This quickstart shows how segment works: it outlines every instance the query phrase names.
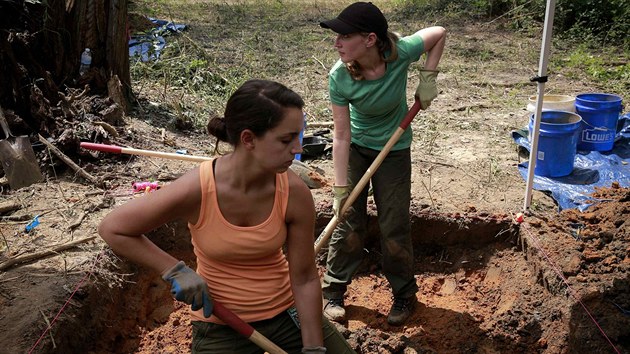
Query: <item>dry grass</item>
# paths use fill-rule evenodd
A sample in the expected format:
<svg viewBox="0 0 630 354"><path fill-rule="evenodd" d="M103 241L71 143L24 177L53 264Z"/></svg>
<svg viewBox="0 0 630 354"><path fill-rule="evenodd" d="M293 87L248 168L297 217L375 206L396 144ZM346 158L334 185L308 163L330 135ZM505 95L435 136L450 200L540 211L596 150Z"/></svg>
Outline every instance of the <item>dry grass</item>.
<svg viewBox="0 0 630 354"><path fill-rule="evenodd" d="M210 111L221 112L223 103L235 88L248 78L262 78L280 81L300 93L307 103L306 109L313 120L327 120L330 115L327 96L327 72L338 58L332 47L333 33L320 28L318 24L321 20L333 17L347 4L339 1L291 0L194 1L171 0L154 2L134 1L130 9L137 13L189 25L189 29L180 36L168 38L169 46L159 63L137 64L132 68L136 92L166 103L172 108L174 114L193 121L197 125L202 125ZM513 108L522 105L522 98L535 92L527 80L537 72L541 33L540 26L530 26L527 31L514 32L506 28L509 24L500 20L464 25L467 21L465 14L447 13L432 17L430 12L421 13L410 1L376 1L390 20L390 28L399 33L408 34L425 26L440 24L450 29L449 41L441 68L446 87L468 85L471 96L458 98L459 105L468 111L480 105L509 107ZM552 66L553 74L562 75L563 68ZM414 83L416 65L411 71L410 88ZM579 69L572 68L573 77Z"/></svg>

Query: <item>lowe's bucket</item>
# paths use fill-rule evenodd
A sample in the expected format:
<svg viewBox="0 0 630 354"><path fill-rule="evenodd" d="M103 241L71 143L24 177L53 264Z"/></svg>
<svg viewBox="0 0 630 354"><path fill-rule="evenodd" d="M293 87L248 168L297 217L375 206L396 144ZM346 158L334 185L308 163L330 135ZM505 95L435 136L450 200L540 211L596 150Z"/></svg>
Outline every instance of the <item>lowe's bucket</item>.
<svg viewBox="0 0 630 354"><path fill-rule="evenodd" d="M576 147L582 120L579 115L571 112L550 110L541 112L541 117L536 164L534 172L535 175L549 177L560 177L568 175L572 172L576 153ZM532 114L528 125L530 140L533 133L534 114Z"/></svg>
<svg viewBox="0 0 630 354"><path fill-rule="evenodd" d="M607 151L612 150L616 133L616 127L618 119L622 110L622 98L616 95L601 93L588 93L576 95L576 113L580 115L582 119L582 124L581 131L577 146L577 150L596 151Z"/></svg>

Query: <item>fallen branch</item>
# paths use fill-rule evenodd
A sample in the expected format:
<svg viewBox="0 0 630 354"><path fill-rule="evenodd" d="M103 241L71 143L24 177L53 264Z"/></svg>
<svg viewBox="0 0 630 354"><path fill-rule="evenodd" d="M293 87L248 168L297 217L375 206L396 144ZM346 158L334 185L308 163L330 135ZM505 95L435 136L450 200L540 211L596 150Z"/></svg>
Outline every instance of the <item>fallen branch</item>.
<svg viewBox="0 0 630 354"><path fill-rule="evenodd" d="M83 212L68 226L68 230L71 231L80 226L84 218L86 217L87 213Z"/></svg>
<svg viewBox="0 0 630 354"><path fill-rule="evenodd" d="M11 201L6 201L8 202L4 202L0 203L0 214L2 214L11 211L16 210L21 208L21 205L18 203Z"/></svg>
<svg viewBox="0 0 630 354"><path fill-rule="evenodd" d="M89 181L95 185L100 185L99 180L93 176L88 173L83 169L77 165L61 151L49 142L43 137L39 133L38 136L39 141L46 145L55 155L63 161L80 175L84 178Z"/></svg>
<svg viewBox="0 0 630 354"><path fill-rule="evenodd" d="M329 127L335 126L333 121L328 121L326 122L315 122L307 123L307 127L310 128Z"/></svg>
<svg viewBox="0 0 630 354"><path fill-rule="evenodd" d="M4 216L0 217L0 222L3 221L24 221L33 219L33 215L31 214L23 214L19 215L14 215Z"/></svg>
<svg viewBox="0 0 630 354"><path fill-rule="evenodd" d="M92 240L96 238L96 236L91 236L79 240L73 241L60 245L54 247L48 250L16 257L8 260L0 265L0 271L4 271L10 268L15 265L22 263L29 262L38 259L46 257L51 255L55 255L62 251L72 248L78 245Z"/></svg>

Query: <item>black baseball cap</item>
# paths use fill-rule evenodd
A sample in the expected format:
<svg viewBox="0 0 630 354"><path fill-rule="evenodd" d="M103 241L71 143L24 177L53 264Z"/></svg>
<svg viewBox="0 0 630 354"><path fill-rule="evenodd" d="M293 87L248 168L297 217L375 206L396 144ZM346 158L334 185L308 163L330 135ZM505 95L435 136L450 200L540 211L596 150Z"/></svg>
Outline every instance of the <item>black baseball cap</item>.
<svg viewBox="0 0 630 354"><path fill-rule="evenodd" d="M347 7L335 18L331 20L320 22L321 27L330 29L339 34L348 34L360 32L373 32L382 40L386 40L388 26L387 21L380 9L370 2L355 2Z"/></svg>

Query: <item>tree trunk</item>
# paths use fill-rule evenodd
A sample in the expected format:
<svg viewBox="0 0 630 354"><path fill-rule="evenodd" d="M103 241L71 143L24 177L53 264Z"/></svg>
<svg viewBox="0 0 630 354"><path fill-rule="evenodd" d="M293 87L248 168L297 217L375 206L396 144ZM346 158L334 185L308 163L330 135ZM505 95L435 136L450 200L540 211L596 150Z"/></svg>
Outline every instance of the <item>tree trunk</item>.
<svg viewBox="0 0 630 354"><path fill-rule="evenodd" d="M120 91L117 97L118 103L125 112L129 109L132 96L129 68L127 26L127 0L53 0L38 2L19 0L0 0L0 88L0 106L12 112L7 117L14 134L42 133L44 137L61 128L58 118L73 120L85 117L85 111L68 109L68 97L88 86L90 95L109 96L108 88L117 87ZM79 77L80 56L86 46L92 50L92 66L86 75ZM113 79L119 85L111 85ZM84 113L73 117L72 113Z"/></svg>

